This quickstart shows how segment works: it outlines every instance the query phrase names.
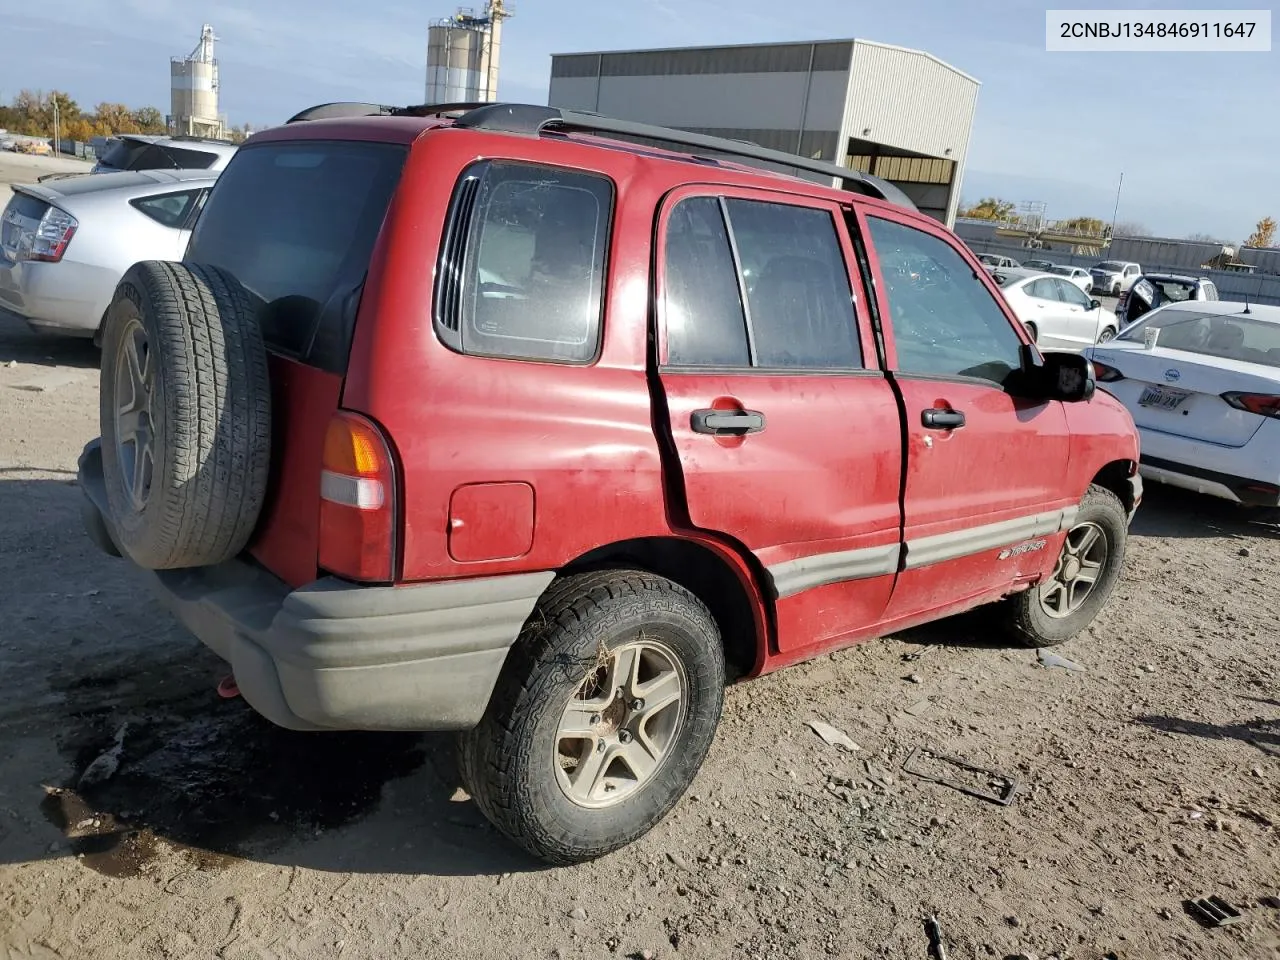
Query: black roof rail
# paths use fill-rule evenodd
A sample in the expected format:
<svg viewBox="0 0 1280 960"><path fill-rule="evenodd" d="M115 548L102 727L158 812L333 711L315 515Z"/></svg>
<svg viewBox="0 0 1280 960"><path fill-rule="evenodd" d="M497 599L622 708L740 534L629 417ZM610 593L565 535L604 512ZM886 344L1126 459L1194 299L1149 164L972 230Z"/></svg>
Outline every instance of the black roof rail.
<svg viewBox="0 0 1280 960"><path fill-rule="evenodd" d="M584 111L573 111L544 106L499 103L484 105L466 113L454 122L457 127L498 132L537 134L552 130L575 131L623 135L715 152L738 158L751 159L829 176L857 192L867 194L916 211L916 205L901 189L881 178L830 162L817 160L749 143L648 124L615 119Z"/></svg>
<svg viewBox="0 0 1280 960"><path fill-rule="evenodd" d="M464 113L488 106L487 102L466 102L418 105L405 107L359 102L333 102L313 106L294 115L286 123L325 119L354 118L376 116L401 116L424 117L454 113Z"/></svg>

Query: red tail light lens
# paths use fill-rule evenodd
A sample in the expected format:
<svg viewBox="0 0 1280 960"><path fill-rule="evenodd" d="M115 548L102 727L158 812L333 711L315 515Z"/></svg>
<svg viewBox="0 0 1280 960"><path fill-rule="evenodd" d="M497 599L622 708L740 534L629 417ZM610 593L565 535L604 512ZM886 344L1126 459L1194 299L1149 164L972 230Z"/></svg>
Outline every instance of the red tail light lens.
<svg viewBox="0 0 1280 960"><path fill-rule="evenodd" d="M4 212L0 228L3 238L4 252L14 261L60 262L79 225L76 218L56 207L48 206L38 219L32 215L24 215L23 208L31 204L20 205L12 200Z"/></svg>
<svg viewBox="0 0 1280 960"><path fill-rule="evenodd" d="M1222 399L1235 408L1271 418L1280 419L1280 396L1275 395L1235 392L1221 394Z"/></svg>
<svg viewBox="0 0 1280 960"><path fill-rule="evenodd" d="M322 466L318 565L331 573L354 580L368 582L392 582L395 578L396 543L395 538L395 465L389 445L379 428L369 420L357 414L340 410L331 420L326 433Z"/></svg>
<svg viewBox="0 0 1280 960"><path fill-rule="evenodd" d="M1124 375L1118 369L1093 359L1092 364L1094 371L1096 381L1106 383L1115 382L1124 379Z"/></svg>

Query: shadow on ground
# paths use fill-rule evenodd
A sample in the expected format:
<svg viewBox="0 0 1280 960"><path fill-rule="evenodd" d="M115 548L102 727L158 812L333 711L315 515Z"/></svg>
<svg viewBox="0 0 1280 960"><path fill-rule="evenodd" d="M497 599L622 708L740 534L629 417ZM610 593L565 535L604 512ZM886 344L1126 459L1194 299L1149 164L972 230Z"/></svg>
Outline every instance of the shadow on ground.
<svg viewBox="0 0 1280 960"><path fill-rule="evenodd" d="M1265 521L1262 512L1242 507L1230 502L1157 483L1148 483L1144 492L1144 499L1133 520L1131 530L1135 536L1183 538L1259 537L1280 538L1280 526Z"/></svg>
<svg viewBox="0 0 1280 960"><path fill-rule="evenodd" d="M0 517L31 516L9 549L0 554L0 581L14 584L17 602L5 611L6 627L0 638L0 672L13 682L0 708L0 756L6 756L6 802L27 798L26 815L43 816L64 834L52 850L46 833L0 835L0 861L23 862L73 852L87 866L111 877L137 875L173 848L199 868L210 869L240 859L337 871L447 875L495 874L540 868L492 829L458 786L452 736L415 734L299 733L272 726L239 699L221 699L215 685L229 668L172 620L123 561L107 558L90 545L79 524L80 489L72 482L0 480Z"/></svg>
<svg viewBox="0 0 1280 960"><path fill-rule="evenodd" d="M1234 740L1249 744L1271 756L1280 757L1280 716L1269 718L1258 717L1233 723L1218 724L1197 720L1167 716L1150 715L1136 718L1136 723L1171 734L1191 736L1214 740ZM1260 703L1275 703L1264 700Z"/></svg>
<svg viewBox="0 0 1280 960"><path fill-rule="evenodd" d="M98 369L101 351L87 338L69 337L37 333L17 318L0 314L0 365L15 362L22 365Z"/></svg>

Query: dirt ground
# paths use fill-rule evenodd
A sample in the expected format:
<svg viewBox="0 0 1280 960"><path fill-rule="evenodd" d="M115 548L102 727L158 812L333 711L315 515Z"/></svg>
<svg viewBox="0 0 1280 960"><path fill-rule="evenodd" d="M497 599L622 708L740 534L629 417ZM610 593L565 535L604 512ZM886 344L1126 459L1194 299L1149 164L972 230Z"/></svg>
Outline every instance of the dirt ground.
<svg viewBox="0 0 1280 960"><path fill-rule="evenodd" d="M40 338L0 322L0 839L0 956L12 958L705 958L930 957L924 918L936 914L951 960L1017 957L1137 960L1280 957L1280 669L1277 664L1280 534L1211 501L1155 489L1136 519L1126 577L1108 611L1089 633L1057 651L1081 669L1041 666L1036 653L991 644L976 617L861 646L730 690L717 743L690 793L666 822L635 846L588 866L550 870L530 862L493 832L458 788L449 737L290 734L214 693L224 668L140 589L123 562L103 557L82 533L74 471L80 446L97 432L97 355L87 344ZM1014 775L1022 782L1010 806L999 806L902 773L902 763L920 745ZM1244 912L1234 926L1205 930L1184 911L1184 900L1217 894ZM805 725L815 719L843 729L862 749L854 754L829 746Z"/></svg>
<svg viewBox="0 0 1280 960"><path fill-rule="evenodd" d="M0 152L0 211L7 204L11 192L10 184L35 182L39 176L56 173L88 173L93 164L78 159L63 157L44 157L6 152Z"/></svg>

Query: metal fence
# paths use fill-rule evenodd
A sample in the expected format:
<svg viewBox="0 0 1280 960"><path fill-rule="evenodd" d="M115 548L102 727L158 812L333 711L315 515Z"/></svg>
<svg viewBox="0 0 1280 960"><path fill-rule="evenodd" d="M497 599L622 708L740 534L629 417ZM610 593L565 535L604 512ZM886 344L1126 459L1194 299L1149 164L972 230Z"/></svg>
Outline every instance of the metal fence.
<svg viewBox="0 0 1280 960"><path fill-rule="evenodd" d="M1206 277L1214 282L1222 299L1227 300L1280 305L1280 276L1220 270L1189 270L1185 267L1176 267L1144 262L1141 267L1147 272L1163 272ZM1008 256L1020 262L1030 259L1044 259L1058 264L1083 267L1087 269L1108 258L1096 255L1084 256L1057 250L1035 250L1002 241L966 240L967 245L976 253Z"/></svg>

